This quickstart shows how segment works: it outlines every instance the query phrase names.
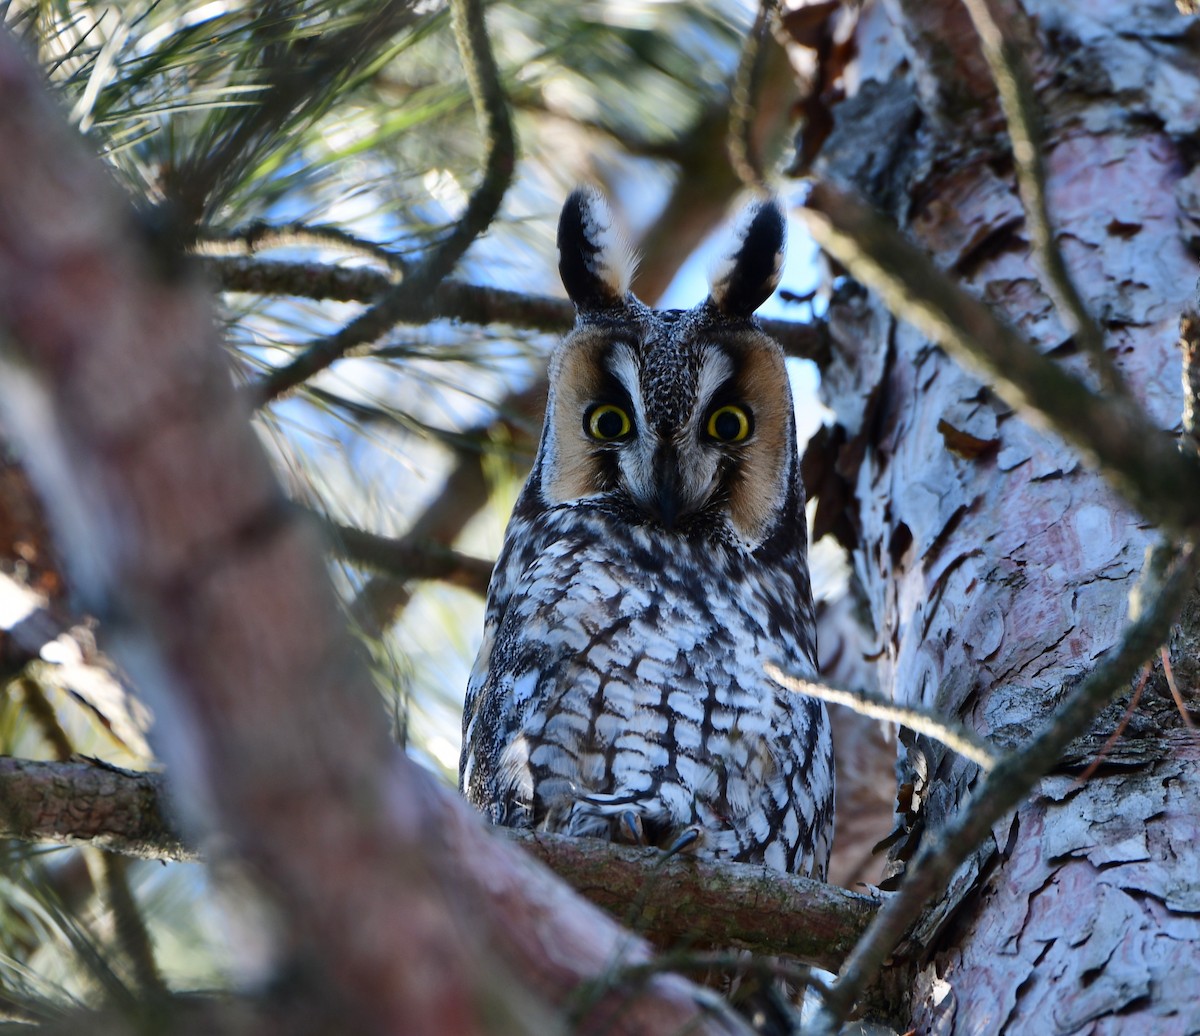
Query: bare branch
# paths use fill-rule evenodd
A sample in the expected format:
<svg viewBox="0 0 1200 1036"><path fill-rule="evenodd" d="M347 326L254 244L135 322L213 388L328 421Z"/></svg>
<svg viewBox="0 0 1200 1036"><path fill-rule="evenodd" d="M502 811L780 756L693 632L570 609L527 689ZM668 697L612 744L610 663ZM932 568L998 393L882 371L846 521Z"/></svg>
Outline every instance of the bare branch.
<svg viewBox="0 0 1200 1036"><path fill-rule="evenodd" d="M320 519L335 552L348 561L401 580L420 579L438 580L467 589L481 596L486 593L493 566L493 561L464 554L434 541L410 537L392 538L375 534L326 519Z"/></svg>
<svg viewBox="0 0 1200 1036"><path fill-rule="evenodd" d="M350 302L373 302L392 287L392 278L377 269L358 267L348 268L322 263L286 262L227 256L204 257L199 261L218 290ZM447 279L433 292L432 299L410 301L397 311L397 323L423 323L433 319L451 319L482 326L500 324L536 331L564 333L575 323L574 307L564 298L534 295ZM813 360L823 365L828 355L829 343L824 324L768 319L760 319L763 329L778 340L788 356Z"/></svg>
<svg viewBox="0 0 1200 1036"><path fill-rule="evenodd" d="M878 899L819 882L749 865L664 857L662 851L550 834L493 829L496 838L508 837L552 869L582 895L664 947L679 944L743 948L759 954L782 954L828 969L836 968L859 938L880 905ZM89 762L50 763L0 757L0 837L100 846L132 857L193 861L199 854L182 840L173 820L163 777Z"/></svg>
<svg viewBox="0 0 1200 1036"><path fill-rule="evenodd" d="M852 691L813 681L790 676L775 664L767 663L764 667L767 675L789 691L849 708L867 717L900 723L919 733L935 739L976 764L986 772L994 768L996 757L991 747L967 727L927 710L900 704L865 690Z"/></svg>
<svg viewBox="0 0 1200 1036"><path fill-rule="evenodd" d="M91 845L127 855L150 859L187 860L198 858L196 852L185 844L165 791L162 775L127 770L94 762L46 762L0 757L0 837L34 841Z"/></svg>
<svg viewBox="0 0 1200 1036"><path fill-rule="evenodd" d="M585 896L661 946L679 945L725 947L734 946L764 955L786 955L831 971L839 965L879 908L879 899L814 880L751 865L703 860L685 856L665 857L658 849L621 846L595 840L503 829L506 834L529 851Z"/></svg>
<svg viewBox="0 0 1200 1036"><path fill-rule="evenodd" d="M1040 779L1056 765L1070 742L1086 732L1103 706L1128 689L1134 674L1168 636L1169 629L1197 577L1197 553L1189 544L1166 567L1170 552L1162 548L1148 561L1140 589L1131 596L1130 611L1134 619L1116 650L1102 660L1083 682L1076 687L1029 745L1002 758L961 812L942 831L930 835L906 869L904 881L896 895L885 904L843 966L814 1031L832 1035L862 992L873 982L887 958L930 900L942 891L953 874L1002 817L1025 799Z"/></svg>
<svg viewBox="0 0 1200 1036"><path fill-rule="evenodd" d="M1032 421L1052 424L1061 436L1098 464L1102 473L1147 519L1177 531L1200 525L1200 499L1194 489L1200 482L1200 461L1179 454L1165 432L1151 424L1141 410L1127 397L1101 398L1051 360L1039 353L1020 333L938 270L927 256L854 198L823 182L813 186L805 211L813 236L859 280L879 292L893 312L988 378L1000 395Z"/></svg>

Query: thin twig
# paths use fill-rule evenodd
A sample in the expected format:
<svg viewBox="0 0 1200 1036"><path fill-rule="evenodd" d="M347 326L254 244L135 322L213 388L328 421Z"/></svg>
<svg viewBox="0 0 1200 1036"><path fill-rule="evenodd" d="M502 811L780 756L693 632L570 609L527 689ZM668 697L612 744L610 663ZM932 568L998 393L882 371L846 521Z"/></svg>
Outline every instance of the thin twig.
<svg viewBox="0 0 1200 1036"><path fill-rule="evenodd" d="M775 664L766 662L764 669L769 677L790 691L849 708L858 714L871 718L900 723L945 745L976 764L986 773L994 767L997 758L991 747L976 734L964 726L926 709L902 705L869 691L844 689L788 675Z"/></svg>
<svg viewBox="0 0 1200 1036"><path fill-rule="evenodd" d="M1070 742L1086 731L1099 711L1129 684L1134 673L1161 644L1195 580L1197 555L1190 543L1173 556L1167 548L1155 550L1129 603L1132 621L1117 649L1105 658L1055 712L1040 734L1025 748L1003 756L964 808L935 836L930 836L906 869L904 882L896 895L885 904L844 965L813 1031L824 1036L835 1033L859 996L877 976L883 964L913 922L998 822L1025 799L1040 779L1053 768ZM1165 567L1161 583L1153 584Z"/></svg>
<svg viewBox="0 0 1200 1036"><path fill-rule="evenodd" d="M346 302L376 302L392 287L391 278L377 269L310 262L290 262L221 255L201 257L199 261L217 290ZM563 333L571 328L575 319L575 309L568 299L528 294L447 278L433 293L431 299L412 300L410 309L401 311L396 323L449 319L480 326L499 324L540 332ZM809 323L772 319L759 319L761 328L777 340L788 357L809 359L821 363L828 357L830 345L825 325L820 320Z"/></svg>
<svg viewBox="0 0 1200 1036"><path fill-rule="evenodd" d="M1104 388L1111 392L1124 390L1122 379L1105 346L1103 331L1084 303L1059 247L1048 209L1043 141L1034 90L1016 41L1002 31L991 6L997 0L962 0L982 43L982 50L997 87L1012 146L1018 190L1026 212L1026 225L1034 252L1047 278L1046 288L1068 330L1087 353L1093 357ZM1014 5L1005 3L1005 15L1010 21L1021 16Z"/></svg>
<svg viewBox="0 0 1200 1036"><path fill-rule="evenodd" d="M764 180L761 156L754 153L751 135L754 128L756 100L762 67L763 45L768 36L771 22L777 7L777 0L761 0L755 21L745 41L732 85L727 146L731 164L739 179L748 187L762 187Z"/></svg>
<svg viewBox="0 0 1200 1036"><path fill-rule="evenodd" d="M1083 772L1076 778L1075 785L1080 786L1088 782L1099 769L1105 759L1125 730L1139 703L1150 674L1150 667L1148 663L1143 666L1141 675L1129 702L1118 724L1098 751L1096 756Z"/></svg>
<svg viewBox="0 0 1200 1036"><path fill-rule="evenodd" d="M493 566L493 561L464 554L434 541L410 537L396 538L379 535L333 521L314 514L324 528L334 551L347 561L404 580L416 579L437 580L469 590L481 596L486 593Z"/></svg>
<svg viewBox="0 0 1200 1036"><path fill-rule="evenodd" d="M1167 647L1165 645L1160 647L1160 656L1166 681L1171 694L1180 716L1186 728L1190 731L1194 732L1198 729L1192 720L1176 683Z"/></svg>
<svg viewBox="0 0 1200 1036"><path fill-rule="evenodd" d="M381 263L393 271L403 274L409 265L394 252L376 243L350 233L342 228L330 225L295 222L278 224L256 221L244 227L225 230L201 228L191 251L199 256L249 256L265 250L302 247L332 249L365 256Z"/></svg>
<svg viewBox="0 0 1200 1036"><path fill-rule="evenodd" d="M804 213L817 243L846 266L855 278L878 292L895 315L909 322L961 360L980 370L1002 397L1033 421L1050 422L1061 436L1099 464L1101 473L1147 518L1173 532L1200 527L1200 464L1194 456L1180 454L1164 431L1155 426L1127 396L1102 398L1038 350L1008 323L938 270L929 257L854 198L826 183L816 183L811 190Z"/></svg>
<svg viewBox="0 0 1200 1036"><path fill-rule="evenodd" d="M509 187L516 162L516 143L505 97L487 34L481 0L451 0L451 15L470 90L484 132L484 174L456 225L401 282L373 306L332 335L311 343L295 360L260 380L251 390L257 404L262 405L291 390L336 361L354 347L375 341L415 306L425 304L476 238L490 226Z"/></svg>

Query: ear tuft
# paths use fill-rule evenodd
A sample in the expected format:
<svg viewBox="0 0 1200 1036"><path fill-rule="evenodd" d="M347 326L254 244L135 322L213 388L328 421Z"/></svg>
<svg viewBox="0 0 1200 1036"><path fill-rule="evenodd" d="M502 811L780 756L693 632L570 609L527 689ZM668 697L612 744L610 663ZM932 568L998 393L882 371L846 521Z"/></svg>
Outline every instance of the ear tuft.
<svg viewBox="0 0 1200 1036"><path fill-rule="evenodd" d="M636 260L617 224L605 197L597 188L586 186L575 190L565 202L560 218L557 237L560 276L570 298L580 311L603 309L622 303L627 295Z"/></svg>
<svg viewBox="0 0 1200 1036"><path fill-rule="evenodd" d="M753 201L743 210L738 220L731 245L725 255L714 267L710 275L710 299L720 311L730 316L749 317L774 291L779 281L782 269L786 236L786 219L782 206L775 197Z"/></svg>

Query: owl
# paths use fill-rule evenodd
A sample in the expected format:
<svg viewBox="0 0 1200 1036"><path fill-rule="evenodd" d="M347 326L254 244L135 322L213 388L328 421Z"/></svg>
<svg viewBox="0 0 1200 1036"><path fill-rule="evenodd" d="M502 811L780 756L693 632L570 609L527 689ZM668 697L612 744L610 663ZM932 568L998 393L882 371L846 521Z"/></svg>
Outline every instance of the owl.
<svg viewBox="0 0 1200 1036"><path fill-rule="evenodd" d="M494 824L692 851L706 858L742 861L824 878L832 836L833 778L830 727L822 704L779 688L762 671L767 660L808 678L816 677L814 618L793 407L782 349L752 317L779 281L786 224L777 201L755 201L744 211L732 248L711 277L709 297L690 310L653 310L628 291L634 263L601 193L584 187L566 200L558 228L559 270L578 321L551 358L547 410L534 467L515 507L489 589L483 642L466 694L459 788Z"/></svg>

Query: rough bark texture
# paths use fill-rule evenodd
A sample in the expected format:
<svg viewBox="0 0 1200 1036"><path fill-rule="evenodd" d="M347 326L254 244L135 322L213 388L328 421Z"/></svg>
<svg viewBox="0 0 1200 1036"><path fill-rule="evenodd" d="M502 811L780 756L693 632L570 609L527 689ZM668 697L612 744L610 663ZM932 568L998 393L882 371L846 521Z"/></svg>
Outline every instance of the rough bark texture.
<svg viewBox="0 0 1200 1036"><path fill-rule="evenodd" d="M285 504L232 386L205 299L169 247L147 235L57 112L7 36L0 37L0 349L5 420L44 499L76 589L106 626L117 654L147 694L154 694L162 752L194 824L207 805L274 905L291 962L346 1031L425 1033L557 1032L574 1006L576 1030L595 1032L744 1031L704 990L659 974L630 989L618 982L621 964L646 961L647 949L525 855L487 835L475 814L394 749L365 665L352 648L320 557L317 534Z"/></svg>
<svg viewBox="0 0 1200 1036"><path fill-rule="evenodd" d="M195 859L195 852L185 845L165 794L164 779L158 774L136 772L87 762L43 762L0 757L0 837L94 845L124 854L174 860Z"/></svg>
<svg viewBox="0 0 1200 1036"><path fill-rule="evenodd" d="M1019 743L1117 640L1127 612L1127 598L1154 535L1060 440L1017 419L1001 401L908 326L896 324L877 301L851 286L840 291L830 310L836 360L824 384L845 436L836 464L850 510L817 518L844 533L875 626L880 686L897 697L962 718L1000 746ZM897 961L916 972L910 1018L920 1032L1192 1032L1200 1022L1195 996L1200 925L1189 881L1200 865L1193 827L1200 784L1186 737L1148 737L1182 721L1162 709L1153 732L1133 724L1125 736L1138 744L1080 788L1056 776L959 872L944 900L930 910ZM1025 0L1038 34L1028 53L1045 118L1050 205L1066 258L1128 384L1157 426L1177 431L1182 414L1178 320L1195 291L1193 143L1200 124L1200 57L1195 26L1168 2L1092 4ZM858 24L863 55L858 94L837 108L823 172L867 195L972 291L998 308L1045 351L1078 374L1086 371L1038 279L993 98L979 95L976 57L964 57L958 0L874 5ZM935 743L902 734L906 829L896 853L902 863L922 834L961 807L978 773ZM897 159L884 165L864 158L866 138ZM878 120L913 104L922 118ZM908 64L879 58L900 51Z"/></svg>

